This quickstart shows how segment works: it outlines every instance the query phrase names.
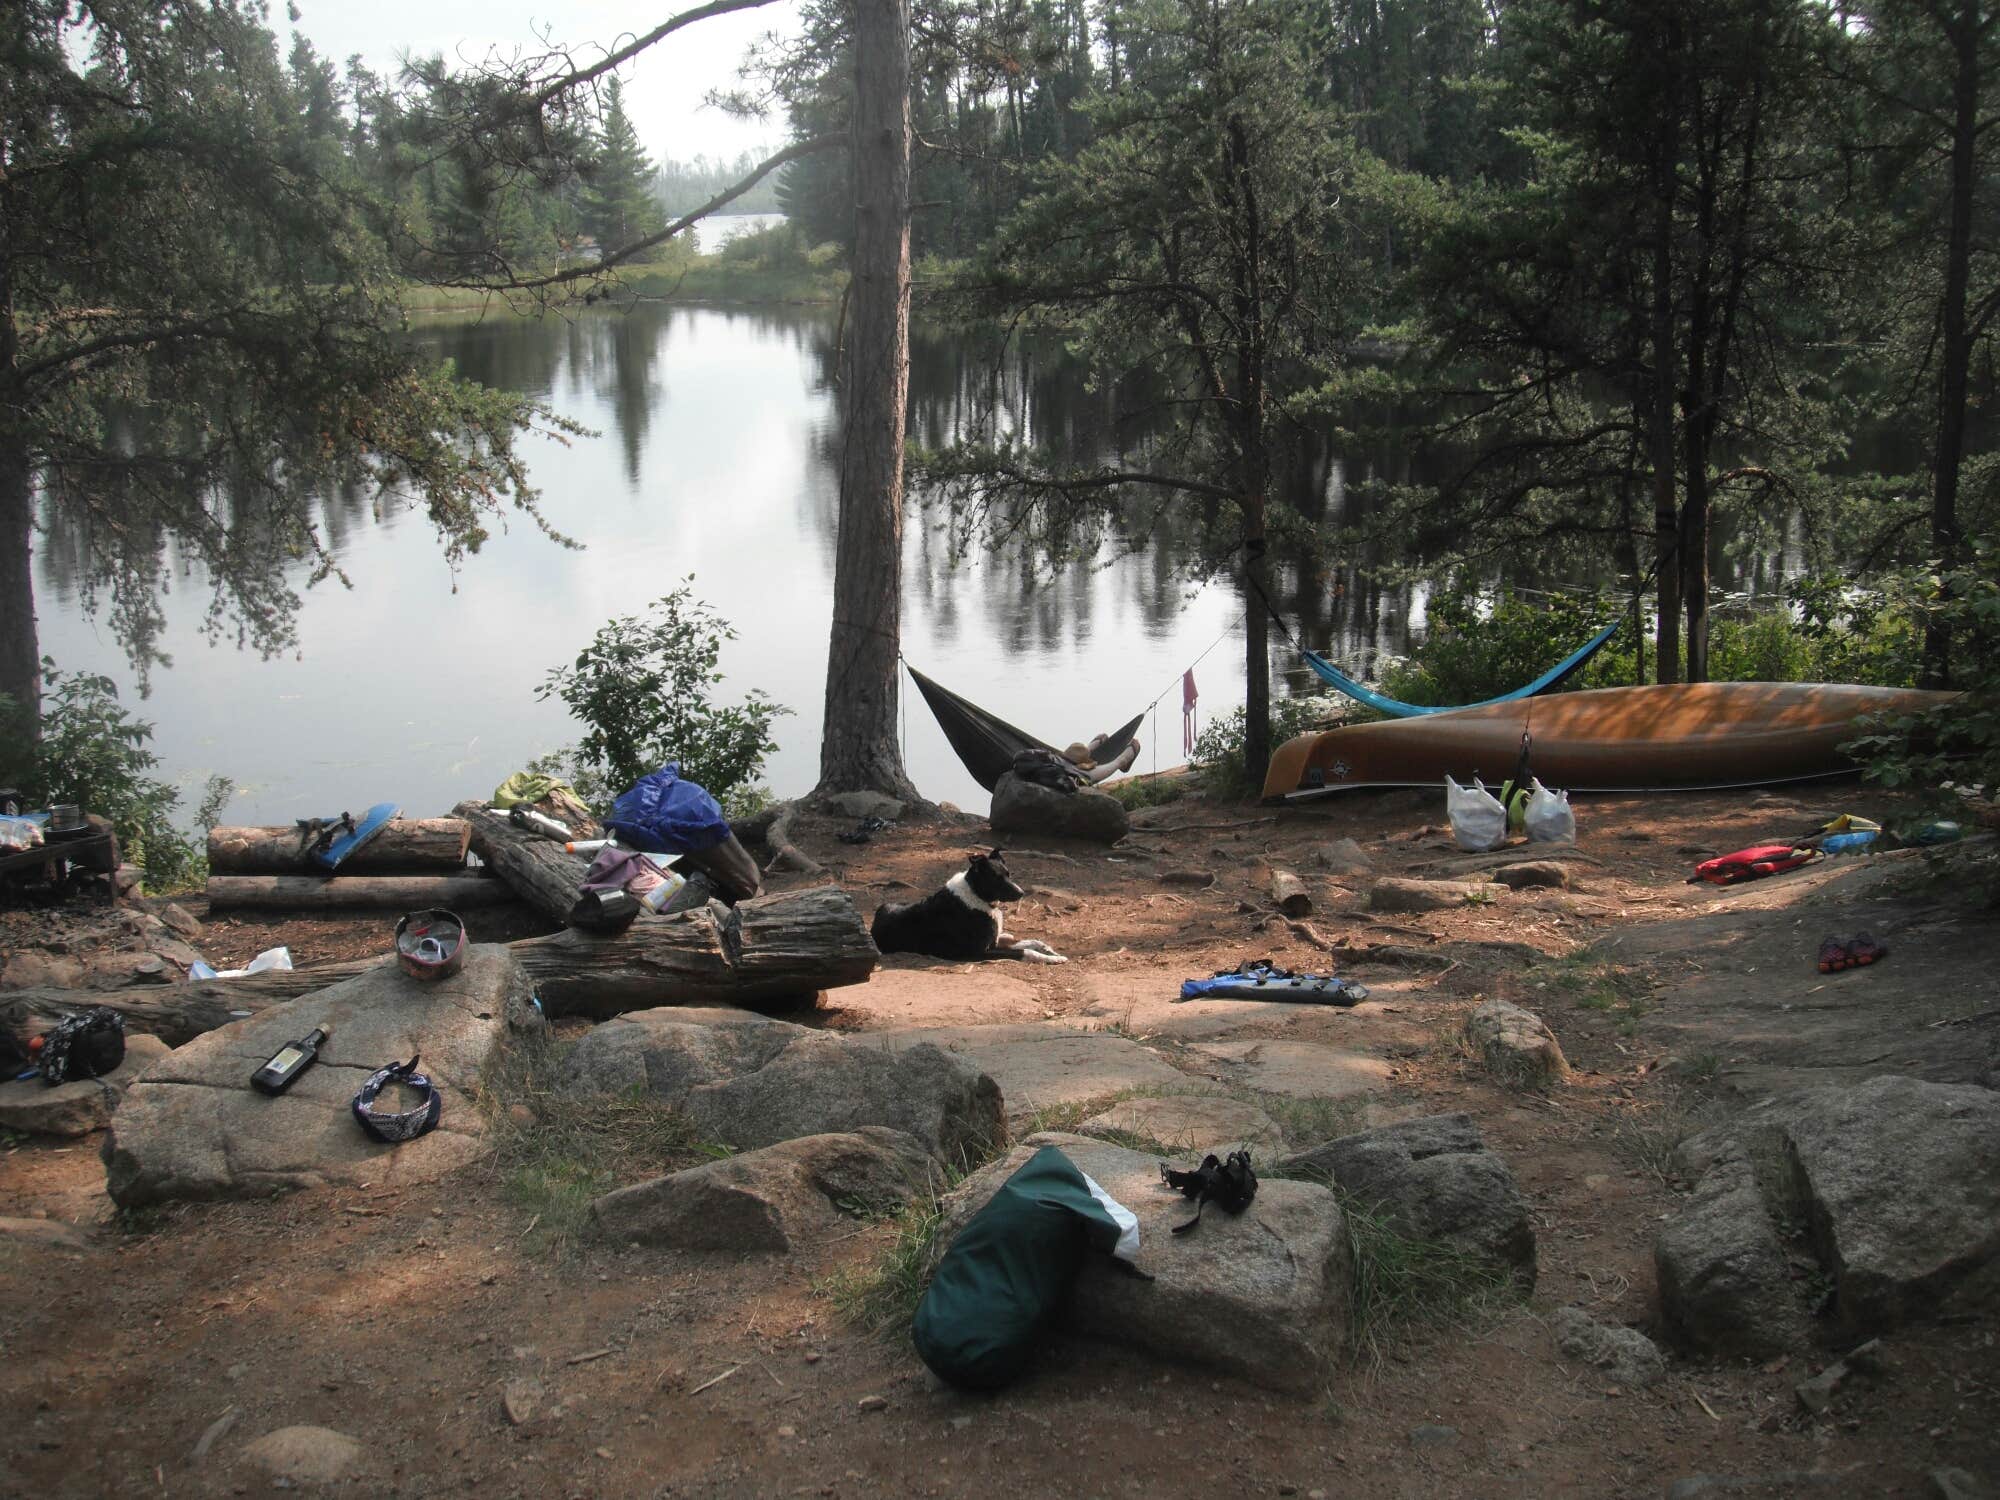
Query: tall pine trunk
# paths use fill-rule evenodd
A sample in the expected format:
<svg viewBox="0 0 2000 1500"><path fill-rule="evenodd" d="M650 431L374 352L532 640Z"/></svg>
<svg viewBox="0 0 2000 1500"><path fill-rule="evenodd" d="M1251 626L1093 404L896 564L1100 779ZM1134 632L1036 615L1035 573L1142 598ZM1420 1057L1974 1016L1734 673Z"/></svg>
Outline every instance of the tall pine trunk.
<svg viewBox="0 0 2000 1500"><path fill-rule="evenodd" d="M896 728L899 687L901 516L908 377L910 122L909 12L906 0L856 0L855 22L854 178L857 206L849 346L844 371L846 428L842 448L839 520L819 784L814 796L849 790L872 790L907 799L917 796L902 763Z"/></svg>
<svg viewBox="0 0 2000 1500"><path fill-rule="evenodd" d="M1943 298L1940 313L1941 332L1939 401L1932 509L1932 551L1947 570L1962 562L1964 547L1956 509L1966 425L1968 377L1972 340L1968 332L1967 307L1980 81L1980 7L1976 0L1962 0L1947 29L1954 63L1950 209ZM1924 686L1946 686L1951 676L1949 631L1935 616L1926 626L1921 676Z"/></svg>
<svg viewBox="0 0 2000 1500"><path fill-rule="evenodd" d="M14 702L17 720L0 726L0 734L17 749L29 749L38 735L41 679L32 572L33 506L31 469L18 437L0 419L0 691ZM16 410L17 329L12 294L12 247L8 225L14 210L12 190L0 184L0 411ZM0 774L20 774L25 765L0 766ZM9 753L0 760L18 759Z"/></svg>
<svg viewBox="0 0 2000 1500"><path fill-rule="evenodd" d="M32 739L39 723L40 661L32 575L33 504L31 476L25 459L12 444L0 445L0 691L14 702L20 718L0 728L6 739ZM19 774L23 766L0 766L0 774Z"/></svg>
<svg viewBox="0 0 2000 1500"><path fill-rule="evenodd" d="M1671 71L1653 164L1654 225L1650 333L1653 361L1653 382L1648 437L1653 476L1654 520L1658 601L1655 650L1657 682L1678 682L1681 672L1680 639L1681 580L1679 511L1676 485L1675 392L1678 369L1674 307L1674 238L1679 149L1679 98L1672 81L1679 75ZM1670 15L1662 55L1669 70L1678 68L1678 30Z"/></svg>

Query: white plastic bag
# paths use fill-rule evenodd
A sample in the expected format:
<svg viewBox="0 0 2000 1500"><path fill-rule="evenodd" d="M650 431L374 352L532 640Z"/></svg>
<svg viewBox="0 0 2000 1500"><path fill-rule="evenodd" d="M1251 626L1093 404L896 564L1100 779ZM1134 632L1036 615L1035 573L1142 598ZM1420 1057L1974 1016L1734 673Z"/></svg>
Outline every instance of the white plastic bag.
<svg viewBox="0 0 2000 1500"><path fill-rule="evenodd" d="M1482 783L1476 776L1471 788L1462 787L1447 774L1446 779L1448 816L1456 842L1462 850L1477 852L1497 848L1505 842L1507 834L1507 813L1501 802L1484 788Z"/></svg>
<svg viewBox="0 0 2000 1500"><path fill-rule="evenodd" d="M1528 839L1533 842L1574 843L1576 831L1575 817L1566 791L1552 792L1537 779L1533 779L1524 817L1524 826Z"/></svg>
<svg viewBox="0 0 2000 1500"><path fill-rule="evenodd" d="M216 972L205 960L198 959L189 969L188 976L190 980L235 978L275 970L290 970L294 967L288 947L282 946L261 951L246 967Z"/></svg>

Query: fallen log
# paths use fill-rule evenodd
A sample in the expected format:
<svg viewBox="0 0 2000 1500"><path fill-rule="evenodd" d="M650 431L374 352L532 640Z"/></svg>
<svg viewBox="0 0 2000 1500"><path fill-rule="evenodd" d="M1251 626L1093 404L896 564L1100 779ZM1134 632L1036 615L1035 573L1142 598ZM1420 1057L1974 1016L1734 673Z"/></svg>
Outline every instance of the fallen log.
<svg viewBox="0 0 2000 1500"><path fill-rule="evenodd" d="M251 907L308 911L363 910L417 910L434 906L458 910L505 904L517 899L513 888L505 881L470 873L458 876L210 876L206 891L211 912Z"/></svg>
<svg viewBox="0 0 2000 1500"><path fill-rule="evenodd" d="M1302 919L1312 912L1312 899L1303 881L1293 872L1282 869L1273 869L1270 875L1268 890L1271 900L1289 917Z"/></svg>
<svg viewBox="0 0 2000 1500"><path fill-rule="evenodd" d="M470 827L471 850L521 898L557 923L566 923L568 914L577 899L588 864L584 857L567 853L561 844L519 830L502 813L495 813L476 801L465 801L453 808L454 816L464 819Z"/></svg>
<svg viewBox="0 0 2000 1500"><path fill-rule="evenodd" d="M461 818L393 819L341 864L341 876L463 870L470 837L470 826ZM316 872L302 855L296 827L216 827L209 831L207 847L210 872L219 875L278 875Z"/></svg>
<svg viewBox="0 0 2000 1500"><path fill-rule="evenodd" d="M604 1019L630 1010L673 1004L757 1006L804 997L826 989L865 982L880 956L847 892L831 885L755 898L730 909L717 902L666 918L642 918L617 937L596 936L573 929L512 944L512 950L531 974L548 1013Z"/></svg>
<svg viewBox="0 0 2000 1500"><path fill-rule="evenodd" d="M547 1013L604 1019L627 1011L665 1005L764 1006L867 980L880 957L849 895L837 886L763 896L730 909L716 903L667 917L643 916L622 934L604 937L571 930L508 945L534 982ZM103 992L47 987L0 992L0 1020L22 1035L35 1034L66 1014L105 1004L125 1015L130 1029L157 1034L174 1046L240 1018L351 977L388 960L386 935L383 957L177 985Z"/></svg>
<svg viewBox="0 0 2000 1500"><path fill-rule="evenodd" d="M155 1035L177 1047L204 1033L347 978L384 960L373 959L298 970L278 970L231 980L214 980L100 992L41 986L0 992L0 1024L22 1038L38 1034L72 1013L101 1005L123 1015L128 1030Z"/></svg>

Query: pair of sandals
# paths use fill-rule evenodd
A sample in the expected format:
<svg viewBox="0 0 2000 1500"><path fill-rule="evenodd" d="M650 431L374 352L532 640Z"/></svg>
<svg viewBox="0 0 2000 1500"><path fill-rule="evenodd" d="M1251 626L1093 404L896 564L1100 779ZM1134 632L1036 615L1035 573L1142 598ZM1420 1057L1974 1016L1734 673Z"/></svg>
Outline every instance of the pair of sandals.
<svg viewBox="0 0 2000 1500"><path fill-rule="evenodd" d="M1864 931L1847 940L1831 934L1825 937L1819 947L1817 962L1819 973L1828 974L1851 968L1867 967L1886 955L1886 947Z"/></svg>

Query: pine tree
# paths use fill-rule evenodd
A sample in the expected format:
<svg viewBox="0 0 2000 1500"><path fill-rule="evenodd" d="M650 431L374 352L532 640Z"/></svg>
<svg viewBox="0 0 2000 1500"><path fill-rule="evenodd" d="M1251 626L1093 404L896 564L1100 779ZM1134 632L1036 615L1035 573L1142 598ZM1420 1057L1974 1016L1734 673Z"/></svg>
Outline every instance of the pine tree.
<svg viewBox="0 0 2000 1500"><path fill-rule="evenodd" d="M595 236L602 251L626 245L658 229L665 220L652 188L654 169L625 110L622 83L614 76L609 83L597 158L591 170L582 205L585 227Z"/></svg>

